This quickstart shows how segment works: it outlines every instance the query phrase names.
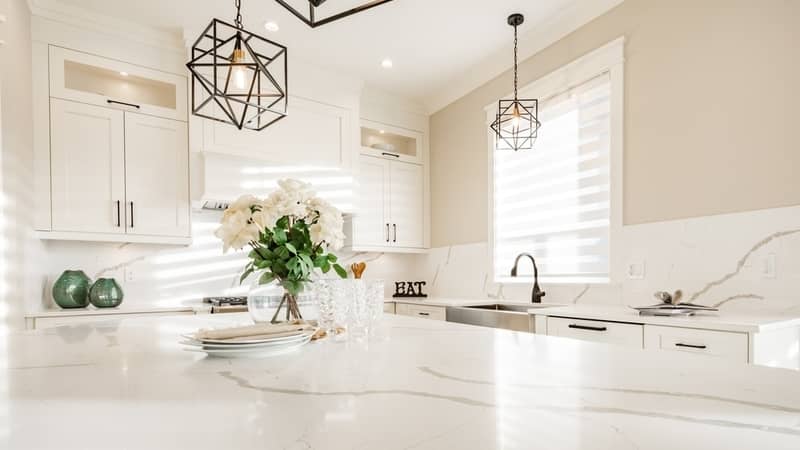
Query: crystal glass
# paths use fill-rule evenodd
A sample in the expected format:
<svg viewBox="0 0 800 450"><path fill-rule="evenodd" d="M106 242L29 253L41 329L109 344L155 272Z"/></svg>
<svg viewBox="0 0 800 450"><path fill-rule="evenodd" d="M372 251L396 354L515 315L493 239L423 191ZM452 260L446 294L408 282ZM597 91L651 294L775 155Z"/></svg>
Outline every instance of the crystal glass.
<svg viewBox="0 0 800 450"><path fill-rule="evenodd" d="M374 335L380 324L384 311L384 280L371 280L366 282L366 295L369 314L368 323L368 328L370 335Z"/></svg>
<svg viewBox="0 0 800 450"><path fill-rule="evenodd" d="M369 303L367 284L364 280L358 279L353 280L348 280L350 283L350 302L349 313L347 317L347 325L348 337L356 339L367 336L369 326L371 309Z"/></svg>

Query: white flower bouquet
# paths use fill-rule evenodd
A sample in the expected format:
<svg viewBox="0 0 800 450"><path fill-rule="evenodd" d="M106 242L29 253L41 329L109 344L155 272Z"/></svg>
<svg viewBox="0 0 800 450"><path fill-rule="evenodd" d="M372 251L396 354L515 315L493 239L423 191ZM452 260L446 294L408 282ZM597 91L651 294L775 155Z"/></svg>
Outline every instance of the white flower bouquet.
<svg viewBox="0 0 800 450"><path fill-rule="evenodd" d="M317 196L309 184L294 179L285 179L278 182L279 188L263 200L250 195L241 196L225 210L220 226L214 234L223 241L224 253L231 248L239 250L247 246L252 247L249 255L250 261L245 267L240 279L240 283L253 273L259 274L258 284L265 284L276 281L286 290L281 306L285 303L291 316L296 319L302 319L295 298L304 288L314 270L318 269L327 274L332 268L341 278L346 278L347 272L337 262L337 257L331 252L342 248L344 238L342 214L339 210Z"/></svg>

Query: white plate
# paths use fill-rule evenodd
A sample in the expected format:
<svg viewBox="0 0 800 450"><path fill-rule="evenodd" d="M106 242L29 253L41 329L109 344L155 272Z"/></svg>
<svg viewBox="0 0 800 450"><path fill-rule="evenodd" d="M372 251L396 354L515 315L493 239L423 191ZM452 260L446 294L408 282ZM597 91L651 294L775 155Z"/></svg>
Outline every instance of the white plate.
<svg viewBox="0 0 800 450"><path fill-rule="evenodd" d="M246 349L246 348L205 349L201 348L184 348L185 351L206 353L210 356L216 357L239 358L257 358L273 356L284 354L294 351L307 344L311 338L310 335L300 341L278 346L262 347Z"/></svg>
<svg viewBox="0 0 800 450"><path fill-rule="evenodd" d="M288 336L270 337L262 337L240 338L234 341L230 339L198 339L192 334L184 334L183 337L191 341L200 342L207 344L226 345L237 346L243 344L259 344L277 342L284 342L291 341L307 334L312 334L317 330L311 330L307 331L299 331L294 334Z"/></svg>
<svg viewBox="0 0 800 450"><path fill-rule="evenodd" d="M180 342L181 344L190 346L214 349L241 349L267 347L271 347L290 344L307 339L309 336L313 336L314 333L305 333L293 337L276 341L272 341L252 343L227 343L221 344L206 342L190 339Z"/></svg>

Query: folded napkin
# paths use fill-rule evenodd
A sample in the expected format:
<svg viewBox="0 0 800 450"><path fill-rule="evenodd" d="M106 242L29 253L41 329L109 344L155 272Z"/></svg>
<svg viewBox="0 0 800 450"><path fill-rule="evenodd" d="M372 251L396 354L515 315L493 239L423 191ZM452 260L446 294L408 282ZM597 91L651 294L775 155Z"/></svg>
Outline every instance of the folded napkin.
<svg viewBox="0 0 800 450"><path fill-rule="evenodd" d="M210 339L219 340L230 340L234 341L239 338L260 338L289 336L313 331L316 327L306 322L297 322L285 324L259 324L225 329L201 330L194 334L193 338L197 340L206 340Z"/></svg>

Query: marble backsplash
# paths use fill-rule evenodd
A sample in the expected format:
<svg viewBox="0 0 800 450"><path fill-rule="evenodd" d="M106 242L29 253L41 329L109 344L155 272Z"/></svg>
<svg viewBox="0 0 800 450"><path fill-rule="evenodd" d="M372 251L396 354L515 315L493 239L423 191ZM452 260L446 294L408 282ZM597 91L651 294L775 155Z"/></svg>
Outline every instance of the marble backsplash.
<svg viewBox="0 0 800 450"><path fill-rule="evenodd" d="M28 311L50 308L54 307L51 294L52 284L65 269L80 269L85 271L90 278L115 277L123 287L125 294L124 305L168 307L196 303L204 296L235 295L245 295L251 286L247 283L239 285L239 276L247 260L245 252L231 251L223 256L221 242L212 235L219 223L220 213L212 211L193 212L192 222L193 244L187 247L162 245L59 241L44 241L41 274L37 285L41 291L26 306ZM391 295L394 280L406 278L408 267L414 267L410 260L413 256L397 254L336 252L344 266L356 261L364 261L369 264L364 278L385 279L387 294Z"/></svg>
<svg viewBox="0 0 800 450"><path fill-rule="evenodd" d="M548 293L544 301L558 303L596 303L642 305L654 303L653 293L660 290L673 291L681 288L685 299L705 305L718 305L725 309L800 313L800 207L780 208L622 227L617 243L611 243L617 253L611 283L606 285L556 285L543 283L542 288ZM489 250L486 242L432 249L416 266L416 277L427 280L430 293L438 297L492 298L530 300L530 280L520 284L494 284L489 271Z"/></svg>

